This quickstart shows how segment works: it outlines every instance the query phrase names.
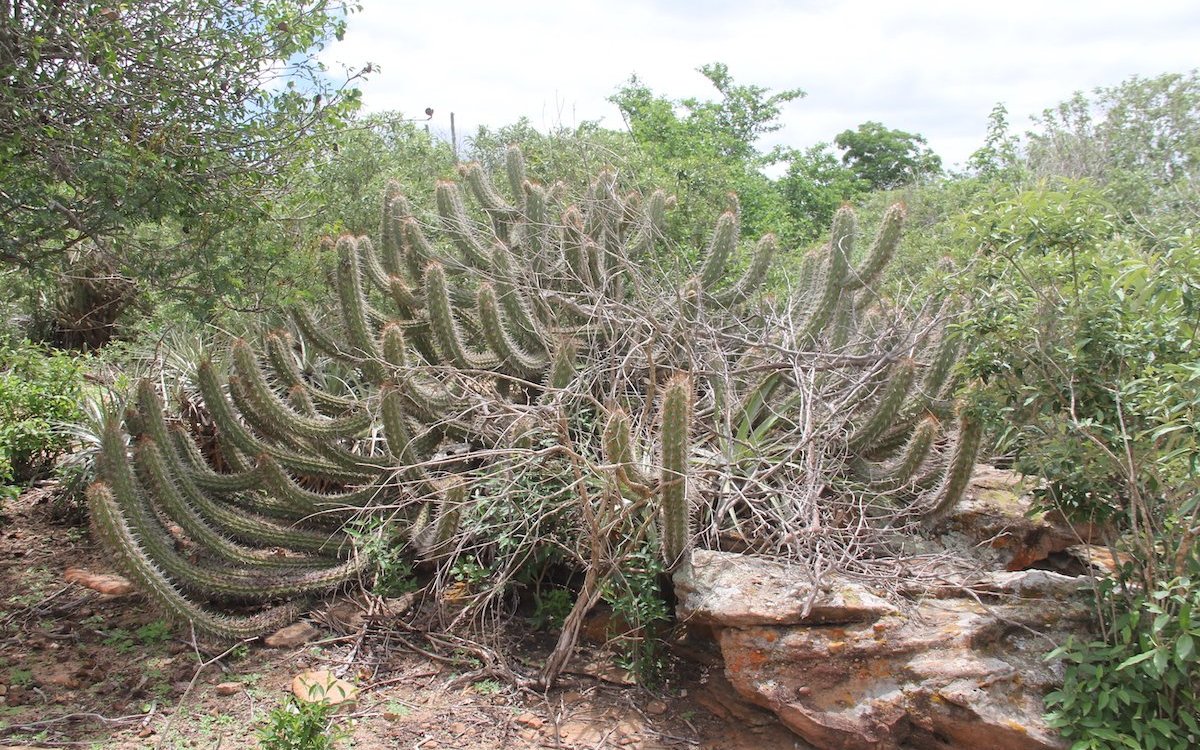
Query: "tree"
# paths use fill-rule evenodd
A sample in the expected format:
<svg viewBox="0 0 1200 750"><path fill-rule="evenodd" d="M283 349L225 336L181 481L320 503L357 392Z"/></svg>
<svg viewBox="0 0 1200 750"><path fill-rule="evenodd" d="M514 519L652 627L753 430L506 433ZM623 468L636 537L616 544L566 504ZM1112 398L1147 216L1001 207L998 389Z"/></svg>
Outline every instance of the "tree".
<svg viewBox="0 0 1200 750"><path fill-rule="evenodd" d="M1194 186L1200 182L1200 71L1187 74L1167 74L1147 79L1132 77L1118 86L1095 89L1091 98L1079 93L1035 119L1038 129L1028 134L1028 160L1035 175L1091 179L1104 186L1118 203L1135 213L1148 210L1158 203L1177 203L1180 193L1194 202Z"/></svg>
<svg viewBox="0 0 1200 750"><path fill-rule="evenodd" d="M841 160L861 179L869 183L873 189L891 189L914 182L923 177L940 174L942 170L941 159L928 148L925 139L920 135L887 128L879 122L869 121L862 124L855 130L846 130L836 136L835 145L844 152Z"/></svg>
<svg viewBox="0 0 1200 750"><path fill-rule="evenodd" d="M760 136L783 127L778 121L783 105L806 95L801 89L789 89L772 94L763 86L736 84L725 64L713 63L698 68L722 97L718 100L673 100L657 95L634 76L609 100L618 106L635 141L643 148L661 171L660 183L674 182L680 199L679 221L690 227L707 225L725 206L728 192L736 192L741 200L743 226L750 235L782 227L784 236L792 234L782 196L759 170L781 160L784 155L779 148L763 154L755 147Z"/></svg>
<svg viewBox="0 0 1200 750"><path fill-rule="evenodd" d="M869 191L872 186L840 162L827 143L820 143L803 151L796 150L792 154L787 174L779 182L793 220L800 229L800 235L803 239L810 240L818 236L831 221L835 212L839 206Z"/></svg>
<svg viewBox="0 0 1200 750"><path fill-rule="evenodd" d="M305 158L311 135L338 121L356 106L359 92L351 86L370 66L335 83L314 56L333 37L341 38L350 3L331 0L149 0L135 3L66 2L59 0L1 0L0 11L0 217L6 229L0 240L0 262L27 274L52 275L72 250L106 256L103 264L119 266L123 259L116 240L134 226L174 219L191 240L179 246L190 255L182 263L203 256L224 228L265 214L265 204L293 164Z"/></svg>

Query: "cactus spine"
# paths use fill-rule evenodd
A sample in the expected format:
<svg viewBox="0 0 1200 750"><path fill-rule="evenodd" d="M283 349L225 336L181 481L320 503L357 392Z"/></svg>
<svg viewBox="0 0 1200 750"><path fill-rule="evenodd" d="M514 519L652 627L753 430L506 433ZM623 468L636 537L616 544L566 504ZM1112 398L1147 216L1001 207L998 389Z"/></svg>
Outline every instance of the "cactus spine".
<svg viewBox="0 0 1200 750"><path fill-rule="evenodd" d="M685 376L679 376L666 383L661 414L661 475L659 487L660 517L660 535L664 560L668 568L672 568L681 561L691 542L691 515L687 493L689 438L692 400L691 381Z"/></svg>

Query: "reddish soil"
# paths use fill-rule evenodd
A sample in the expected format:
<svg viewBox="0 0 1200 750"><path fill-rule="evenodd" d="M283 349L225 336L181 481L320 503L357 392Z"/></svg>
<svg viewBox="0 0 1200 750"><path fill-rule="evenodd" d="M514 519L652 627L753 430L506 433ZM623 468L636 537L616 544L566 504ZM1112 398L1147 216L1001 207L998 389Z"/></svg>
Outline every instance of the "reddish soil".
<svg viewBox="0 0 1200 750"><path fill-rule="evenodd" d="M806 747L765 713L739 701L725 681L719 664L705 648L679 650L693 658L676 660L664 685L655 691L613 680L612 658L599 643L583 647L557 687L545 693L519 689L489 676L465 659L377 622L348 632L336 630L336 619L317 612L309 618L322 632L317 640L296 648L270 649L255 643L226 654L198 649L185 631L168 627L139 595L106 596L63 579L70 566L105 574L114 568L83 526L57 518L52 485L29 491L0 509L0 746L81 747L109 750L140 748L254 748L271 712L286 703L293 676L308 669L326 669L359 686L358 702L339 713L335 725L347 733L336 747L372 750L386 748L714 748L740 750ZM548 644L501 638L502 652L515 664L532 667L548 652ZM514 618L510 630L528 632L528 623Z"/></svg>

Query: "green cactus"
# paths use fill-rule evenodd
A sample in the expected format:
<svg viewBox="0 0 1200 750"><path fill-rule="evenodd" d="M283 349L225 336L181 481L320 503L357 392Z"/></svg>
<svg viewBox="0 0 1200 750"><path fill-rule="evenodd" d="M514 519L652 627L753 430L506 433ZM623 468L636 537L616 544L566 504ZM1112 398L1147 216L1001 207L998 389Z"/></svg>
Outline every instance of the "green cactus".
<svg viewBox="0 0 1200 750"><path fill-rule="evenodd" d="M680 375L666 384L660 418L661 424L661 477L659 487L660 517L660 535L664 560L669 569L680 563L691 542L691 513L688 497L688 457L690 445L689 434L691 423L692 391L690 379Z"/></svg>
<svg viewBox="0 0 1200 750"><path fill-rule="evenodd" d="M718 218L697 265L679 270L660 262L672 197L658 189L645 195L622 187L615 169L605 169L582 191L532 181L519 149L509 149L499 185L476 163L459 167L459 182L438 181L430 213L387 184L379 237L326 241L338 254L332 311L291 310L293 328L230 341L228 355L204 355L194 373L204 415L216 432L202 443L164 404L150 381L141 382L121 427L106 428L98 483L89 494L97 529L132 576L165 611L216 637L249 637L297 610L293 607L241 618L216 613L201 601L302 599L349 584L370 563L355 553L347 524L364 518L387 525L386 537L444 582L461 557L476 555L503 583L552 548L569 576L586 582L577 608L585 613L610 575L657 538L667 569L682 563L691 544L733 539L745 547L787 556L816 527L860 535L877 520L842 499L873 491L901 499L888 512L929 519L944 515L962 493L980 442L978 423L962 413L956 440L945 438L958 343L938 330L947 310L909 331L898 330L891 310L872 290L898 245L905 209L890 208L866 254L853 267L856 218L848 207L836 212L828 246L805 257L792 301L758 295L779 252L779 240L767 233L743 259L737 199ZM821 492L800 502L793 494L811 485ZM178 552L176 543L188 544L203 565Z"/></svg>

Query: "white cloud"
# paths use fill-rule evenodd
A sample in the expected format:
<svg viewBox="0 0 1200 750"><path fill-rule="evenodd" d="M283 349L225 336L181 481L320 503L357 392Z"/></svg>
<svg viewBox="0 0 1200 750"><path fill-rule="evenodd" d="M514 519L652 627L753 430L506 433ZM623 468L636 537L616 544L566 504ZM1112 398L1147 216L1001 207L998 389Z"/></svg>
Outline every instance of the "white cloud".
<svg viewBox="0 0 1200 750"><path fill-rule="evenodd" d="M527 116L538 128L597 119L619 128L619 113L605 100L634 72L657 93L675 98L716 94L694 69L707 62L724 61L737 81L779 89L801 87L809 96L786 107L783 128L771 141L803 148L868 120L923 134L948 163L960 162L982 143L988 113L997 101L1007 104L1014 125L1081 90L1116 84L1130 76L1186 71L1199 64L1194 41L1200 38L1200 8L1193 0L1060 2L1011 0L1007 3L751 0L734 5L713 0L483 2L479 0L421 4L391 0L364 0L364 11L351 17L345 41L330 48L328 58L361 64L370 61L382 67L363 88L366 108L418 114L427 106L435 108L434 129L448 133L450 111L455 112L460 134L481 125L500 126Z"/></svg>

